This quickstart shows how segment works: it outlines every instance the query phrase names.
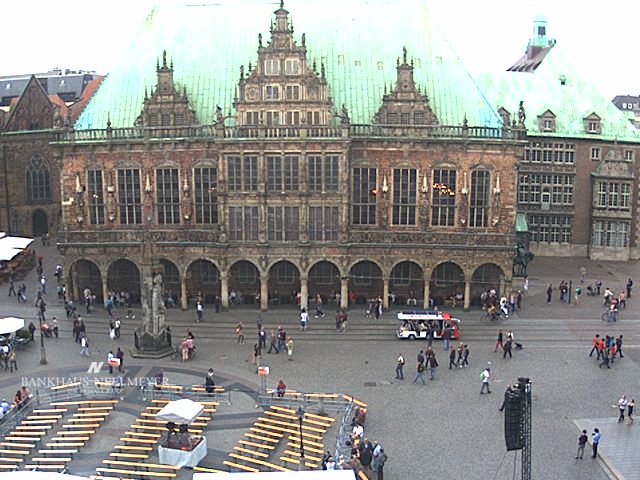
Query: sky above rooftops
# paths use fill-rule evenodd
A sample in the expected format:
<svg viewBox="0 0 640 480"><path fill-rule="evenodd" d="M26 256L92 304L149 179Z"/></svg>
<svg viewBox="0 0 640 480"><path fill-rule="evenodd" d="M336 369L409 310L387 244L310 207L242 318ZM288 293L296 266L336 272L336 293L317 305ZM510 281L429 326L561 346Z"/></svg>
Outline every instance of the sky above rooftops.
<svg viewBox="0 0 640 480"><path fill-rule="evenodd" d="M616 95L640 95L640 68L633 59L635 33L632 19L640 18L640 2L629 0L611 0L597 4L573 1L543 0L490 0L486 2L471 0L444 1L440 0L425 0L437 24L462 61L471 72L506 70L524 53L533 28L533 20L536 15L545 15L548 21L547 35L561 43L573 59L572 65L584 78L590 78L607 97L612 98ZM12 20L2 24L3 39L15 39L4 47L0 59L0 76L45 71L56 67L97 71L102 74L108 73L124 50L132 48L131 40L143 26L145 19L155 5L220 3L201 0L111 0L107 2L71 0L52 2L45 0L28 0L21 2L7 2L2 5L3 18ZM340 2L331 0L285 0L285 6L290 12L295 24L296 8L335 8L335 14L340 16ZM272 0L220 0L245 5L240 11L250 12L250 5L257 3L272 3L275 11L279 2ZM399 9L403 3L416 0L388 0ZM28 19L28 27L21 19ZM386 0L369 0L378 3ZM246 32L253 37L255 32Z"/></svg>

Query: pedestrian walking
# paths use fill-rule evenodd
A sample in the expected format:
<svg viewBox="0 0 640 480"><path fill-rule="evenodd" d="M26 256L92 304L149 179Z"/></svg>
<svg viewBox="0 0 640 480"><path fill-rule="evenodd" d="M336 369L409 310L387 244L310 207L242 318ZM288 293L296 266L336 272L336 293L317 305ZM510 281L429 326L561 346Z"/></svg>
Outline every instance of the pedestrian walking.
<svg viewBox="0 0 640 480"><path fill-rule="evenodd" d="M464 346L463 342L460 342L457 348L457 354L456 367L460 366L461 369L461 367L462 357L463 359Z"/></svg>
<svg viewBox="0 0 640 480"><path fill-rule="evenodd" d="M44 275L42 275L40 279L40 282L41 290L43 294L46 294L46 287L47 283L46 279Z"/></svg>
<svg viewBox="0 0 640 480"><path fill-rule="evenodd" d="M385 453L383 448L381 448L378 460L377 476L377 480L382 480L384 479L383 474L384 466L388 458L386 453Z"/></svg>
<svg viewBox="0 0 640 480"><path fill-rule="evenodd" d="M403 353L399 353L396 362L396 379L399 379L403 380L404 378L403 372L403 368L405 364L405 360L402 354Z"/></svg>
<svg viewBox="0 0 640 480"><path fill-rule="evenodd" d="M17 297L19 297L18 296L15 289L15 280L13 276L14 275L11 275L9 281L9 290L8 295L9 297L13 295Z"/></svg>
<svg viewBox="0 0 640 480"><path fill-rule="evenodd" d="M254 344L253 351L252 360L252 364L258 366L261 364L261 348L259 344Z"/></svg>
<svg viewBox="0 0 640 480"><path fill-rule="evenodd" d="M315 303L316 311L315 318L324 317L325 315L323 311L322 312L322 307L323 303L322 298L320 294L317 294L315 299Z"/></svg>
<svg viewBox="0 0 640 480"><path fill-rule="evenodd" d="M449 324L445 324L445 326L444 331L442 336L444 343L444 349L445 351L449 350L450 341L452 337L452 330L450 325Z"/></svg>
<svg viewBox="0 0 640 480"><path fill-rule="evenodd" d="M499 347L502 349L504 348L503 341L503 332L500 328L498 331L494 352L498 352L497 351Z"/></svg>
<svg viewBox="0 0 640 480"><path fill-rule="evenodd" d="M482 371L481 376L481 380L482 384L481 387L480 394L483 394L485 390L490 394L491 393L490 389L490 385L489 383L491 374L489 366Z"/></svg>
<svg viewBox="0 0 640 480"><path fill-rule="evenodd" d="M427 358L427 365L429 366L430 374L430 380L432 381L435 379L437 367L439 366L436 357L434 353Z"/></svg>
<svg viewBox="0 0 640 480"><path fill-rule="evenodd" d="M586 272L586 268L583 266L579 268L580 278L580 283L583 284L585 283Z"/></svg>
<svg viewBox="0 0 640 480"><path fill-rule="evenodd" d="M425 384L426 385L423 374L425 367L423 363L419 362L417 362L416 369L416 375L412 383L416 383L419 379L424 387Z"/></svg>
<svg viewBox="0 0 640 480"><path fill-rule="evenodd" d="M449 369L451 369L456 366L456 361L455 363L456 357L456 351L453 346L450 347L449 362Z"/></svg>
<svg viewBox="0 0 640 480"><path fill-rule="evenodd" d="M286 340L287 336L285 331L282 326L278 326L277 336L278 338L278 351L281 351L286 350Z"/></svg>
<svg viewBox="0 0 640 480"><path fill-rule="evenodd" d="M503 358L504 359L505 357L506 359L507 353L511 359L512 357L512 342L511 338L508 338L503 348L504 349Z"/></svg>
<svg viewBox="0 0 640 480"><path fill-rule="evenodd" d="M242 322L239 322L235 330L237 337L237 344L240 345L244 345L244 341L243 328Z"/></svg>
<svg viewBox="0 0 640 480"><path fill-rule="evenodd" d="M120 347L118 347L115 355L116 357L119 361L118 367L118 371L123 374L123 372L124 352L122 351Z"/></svg>
<svg viewBox="0 0 640 480"><path fill-rule="evenodd" d="M83 336L80 342L81 344L81 348L80 355L83 356L90 356L89 348L89 344L88 340L86 336Z"/></svg>
<svg viewBox="0 0 640 480"><path fill-rule="evenodd" d="M628 402L627 409L627 417L628 419L627 426L631 426L633 423L633 416L635 403L633 398ZM17 371L17 366L16 369Z"/></svg>
<svg viewBox="0 0 640 480"><path fill-rule="evenodd" d="M623 336L622 334L614 341L616 342L617 352L620 357L620 358L624 358L624 356L622 353L622 346L623 340Z"/></svg>
<svg viewBox="0 0 640 480"><path fill-rule="evenodd" d="M549 304L551 303L551 300L553 289L552 283L551 285L550 283L546 291L546 303Z"/></svg>
<svg viewBox="0 0 640 480"><path fill-rule="evenodd" d="M34 341L34 333L36 330L36 328L33 322L30 322L28 326L29 334L30 332L30 337L31 341Z"/></svg>
<svg viewBox="0 0 640 480"><path fill-rule="evenodd" d="M302 308L300 315L300 331L305 331L307 330L308 320L308 314L305 308Z"/></svg>
<svg viewBox="0 0 640 480"><path fill-rule="evenodd" d="M594 338L592 341L592 348L589 355L591 358L593 354L595 351L597 355L597 360L600 356L600 352L599 354L598 346L600 341L600 336L599 334L595 334Z"/></svg>
<svg viewBox="0 0 640 480"><path fill-rule="evenodd" d="M275 353L278 354L279 350L277 346L277 337L275 329L271 329L269 337L270 341L270 346L267 353L271 354L272 350L275 350Z"/></svg>
<svg viewBox="0 0 640 480"><path fill-rule="evenodd" d="M585 447L588 440L587 434L587 430L582 430L582 432L578 440L578 447L575 459L582 459L583 457Z"/></svg>
<svg viewBox="0 0 640 480"><path fill-rule="evenodd" d="M208 394L210 394L214 393L215 381L214 376L214 372L213 368L209 368L209 369L205 377L205 389Z"/></svg>
<svg viewBox="0 0 640 480"><path fill-rule="evenodd" d="M267 334L266 336L266 331L263 326L260 326L258 333L258 338L260 347L266 349L266 340Z"/></svg>
<svg viewBox="0 0 640 480"><path fill-rule="evenodd" d="M348 315L345 309L342 309L342 320L339 332L346 332L347 328Z"/></svg>
<svg viewBox="0 0 640 480"><path fill-rule="evenodd" d="M293 340L291 336L289 336L287 341L286 344L287 353L288 357L288 361L292 361L293 359L293 349L294 345Z"/></svg>
<svg viewBox="0 0 640 480"><path fill-rule="evenodd" d="M462 364L461 362L460 368L467 367L469 366L468 361L469 354L470 352L468 347L469 346L465 344L464 346Z"/></svg>
<svg viewBox="0 0 640 480"><path fill-rule="evenodd" d="M602 366L606 366L607 369L610 369L610 364L609 366L610 361L608 349L603 349L602 352L602 361L599 365L599 368L602 368Z"/></svg>
<svg viewBox="0 0 640 480"><path fill-rule="evenodd" d="M597 457L597 453L598 447L601 437L601 436L600 432L598 428L595 428L592 434L592 453L593 451L592 458L596 459L595 458Z"/></svg>
<svg viewBox="0 0 640 480"><path fill-rule="evenodd" d="M631 278L628 278L628 280L626 286L626 297L629 298L631 297L631 293L633 284L633 282Z"/></svg>
<svg viewBox="0 0 640 480"><path fill-rule="evenodd" d="M618 402L619 414L618 422L623 422L625 417L625 413L628 403L627 398L626 400L626 395L623 394L620 398Z"/></svg>
<svg viewBox="0 0 640 480"><path fill-rule="evenodd" d="M52 319L52 326L53 332L56 338L59 338L59 327L58 322L56 317L54 316Z"/></svg>
<svg viewBox="0 0 640 480"><path fill-rule="evenodd" d="M197 322L201 322L203 320L203 316L204 312L202 302L200 301L198 301L196 307L197 318Z"/></svg>
<svg viewBox="0 0 640 480"><path fill-rule="evenodd" d="M107 361L109 369L109 374L113 374L114 358L115 358L113 352L111 351L109 351L107 355Z"/></svg>
<svg viewBox="0 0 640 480"><path fill-rule="evenodd" d="M120 320L117 316L114 323L114 328L115 336L116 338L120 338L121 321Z"/></svg>

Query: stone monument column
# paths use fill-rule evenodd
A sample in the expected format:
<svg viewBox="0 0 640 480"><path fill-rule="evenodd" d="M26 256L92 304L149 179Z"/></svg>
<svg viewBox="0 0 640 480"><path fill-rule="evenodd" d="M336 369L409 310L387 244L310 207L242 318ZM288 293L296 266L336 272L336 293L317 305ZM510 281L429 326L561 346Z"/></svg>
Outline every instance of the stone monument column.
<svg viewBox="0 0 640 480"><path fill-rule="evenodd" d="M348 308L348 301L349 303L348 295L348 277L341 277L341 301L340 299L341 304L341 308L346 309Z"/></svg>
<svg viewBox="0 0 640 480"><path fill-rule="evenodd" d="M308 312L308 300L309 296L308 287L308 275L300 275L300 293L301 297L300 302L300 309L305 308Z"/></svg>
<svg viewBox="0 0 640 480"><path fill-rule="evenodd" d="M268 286L269 274L261 274L260 279L260 308L262 312L268 310Z"/></svg>
<svg viewBox="0 0 640 480"><path fill-rule="evenodd" d="M229 288L228 290L229 282L229 274L226 272L220 272L221 290L221 303L223 310L227 310L229 307Z"/></svg>

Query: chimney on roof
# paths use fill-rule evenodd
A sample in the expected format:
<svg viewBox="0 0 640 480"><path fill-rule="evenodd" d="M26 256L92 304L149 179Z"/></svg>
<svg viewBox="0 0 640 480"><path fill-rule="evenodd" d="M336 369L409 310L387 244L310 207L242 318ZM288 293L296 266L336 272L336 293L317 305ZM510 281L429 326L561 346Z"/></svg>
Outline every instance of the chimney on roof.
<svg viewBox="0 0 640 480"><path fill-rule="evenodd" d="M532 36L529 41L527 48L526 55L527 59L532 59L541 51L552 46L556 43L555 39L552 39L547 36L547 20L545 16L539 15L534 18Z"/></svg>

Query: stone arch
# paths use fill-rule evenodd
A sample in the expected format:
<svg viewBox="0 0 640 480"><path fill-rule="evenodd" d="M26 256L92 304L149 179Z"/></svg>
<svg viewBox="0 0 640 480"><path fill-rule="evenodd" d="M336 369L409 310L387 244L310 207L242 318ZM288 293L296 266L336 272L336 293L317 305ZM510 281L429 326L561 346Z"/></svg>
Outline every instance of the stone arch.
<svg viewBox="0 0 640 480"><path fill-rule="evenodd" d="M292 262L287 260L279 260L271 265L268 270L269 274L268 288L269 300L269 305L276 305L281 304L294 305L296 295L300 290L301 285L300 280L300 272L299 267Z"/></svg>
<svg viewBox="0 0 640 480"><path fill-rule="evenodd" d="M84 289L88 288L96 298L96 303L104 303L101 275L100 267L92 261L87 259L78 259L69 266L69 277L71 281L69 286L71 290L68 294L70 298L77 302L82 300Z"/></svg>
<svg viewBox="0 0 640 480"><path fill-rule="evenodd" d="M260 292L260 268L251 260L244 259L237 261L230 266L229 271L229 294L231 298L234 292L237 299L236 304L259 304Z"/></svg>
<svg viewBox="0 0 640 480"><path fill-rule="evenodd" d="M465 282L465 276L463 268L455 262L449 261L445 261L437 265L432 271L430 279L430 295L436 305L444 305L445 301L458 293L464 294Z"/></svg>
<svg viewBox="0 0 640 480"><path fill-rule="evenodd" d="M321 295L326 304L330 304L336 294L341 292L341 274L338 266L332 262L327 260L320 260L312 265L308 272L308 290L311 297L315 297L318 293Z"/></svg>
<svg viewBox="0 0 640 480"><path fill-rule="evenodd" d="M49 231L49 221L47 213L42 209L38 208L33 211L32 218L32 236L37 237L41 236Z"/></svg>
<svg viewBox="0 0 640 480"><path fill-rule="evenodd" d="M186 271L186 278L188 297L196 299L200 296L205 303L213 303L216 295L220 295L221 284L220 279L220 271L217 265L213 262L207 259L198 259L189 264Z"/></svg>
<svg viewBox="0 0 640 480"><path fill-rule="evenodd" d="M505 278L505 271L497 264L488 262L478 266L473 272L471 280L471 304L478 305L480 304L480 297L483 291L490 289L495 289L498 294L501 294L503 288L501 288Z"/></svg>
<svg viewBox="0 0 640 480"><path fill-rule="evenodd" d="M384 289L382 268L376 262L369 260L362 260L352 264L349 270L349 294L356 304L365 304L369 299L381 297Z"/></svg>
<svg viewBox="0 0 640 480"><path fill-rule="evenodd" d="M396 263L391 270L389 282L389 293L392 301L397 305L421 306L423 304L422 299L424 295L424 273L422 267L414 261L410 260L404 260Z"/></svg>
<svg viewBox="0 0 640 480"><path fill-rule="evenodd" d="M159 263L164 267L162 272L164 293L165 297L171 297L176 305L179 303L181 290L180 273L178 268L175 263L170 260L164 258L159 260Z"/></svg>
<svg viewBox="0 0 640 480"><path fill-rule="evenodd" d="M141 288L140 275L140 271L137 265L132 261L125 258L121 258L111 263L108 268L107 285L109 290L118 292L125 291L130 293L131 303L140 303L140 294Z"/></svg>

